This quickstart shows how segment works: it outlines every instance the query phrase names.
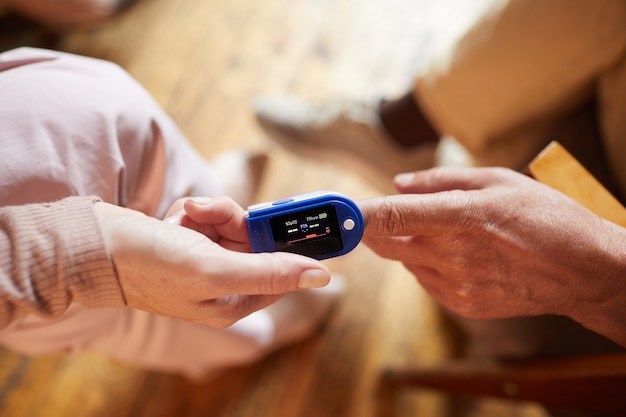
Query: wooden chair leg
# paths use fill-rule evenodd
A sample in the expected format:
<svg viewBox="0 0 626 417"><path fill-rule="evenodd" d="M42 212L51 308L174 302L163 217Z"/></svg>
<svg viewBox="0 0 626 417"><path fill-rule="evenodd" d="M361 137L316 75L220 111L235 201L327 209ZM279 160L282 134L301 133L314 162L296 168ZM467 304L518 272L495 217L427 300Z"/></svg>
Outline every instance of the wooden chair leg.
<svg viewBox="0 0 626 417"><path fill-rule="evenodd" d="M377 389L376 408L376 417L395 417L397 413L396 410L400 391L393 378L390 379L385 377L387 373L383 373L382 377L379 379L379 383Z"/></svg>
<svg viewBox="0 0 626 417"><path fill-rule="evenodd" d="M405 370L387 370L381 376L381 384L387 391L387 398L393 398L398 390L413 387L419 387L444 391L450 394L469 396L486 396L536 402L549 408L566 410L602 413L608 416L626 416L626 354L608 354L606 355L505 363L484 362L467 360L451 361L436 367Z"/></svg>

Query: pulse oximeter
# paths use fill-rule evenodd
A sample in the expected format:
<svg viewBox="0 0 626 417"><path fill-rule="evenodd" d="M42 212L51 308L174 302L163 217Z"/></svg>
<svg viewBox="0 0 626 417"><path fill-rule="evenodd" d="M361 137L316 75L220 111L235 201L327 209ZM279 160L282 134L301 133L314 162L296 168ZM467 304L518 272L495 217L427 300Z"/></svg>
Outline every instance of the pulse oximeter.
<svg viewBox="0 0 626 417"><path fill-rule="evenodd" d="M246 220L250 242L253 252L272 252L279 251L295 253L321 260L346 254L355 248L361 240L364 229L364 221L361 211L354 202L342 194L326 191L319 191L249 206Z"/></svg>

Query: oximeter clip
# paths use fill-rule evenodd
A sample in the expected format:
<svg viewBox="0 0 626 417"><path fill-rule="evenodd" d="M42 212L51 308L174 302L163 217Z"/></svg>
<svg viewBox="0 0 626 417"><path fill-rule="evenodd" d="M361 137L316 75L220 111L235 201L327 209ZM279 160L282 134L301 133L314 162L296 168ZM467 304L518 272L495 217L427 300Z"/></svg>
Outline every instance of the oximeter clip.
<svg viewBox="0 0 626 417"><path fill-rule="evenodd" d="M354 201L341 194L328 191L318 191L269 202L256 204L248 208L248 214L246 219L252 252L272 252L279 251L295 253L321 260L346 254L355 248L361 240L364 229L364 220L360 210Z"/></svg>

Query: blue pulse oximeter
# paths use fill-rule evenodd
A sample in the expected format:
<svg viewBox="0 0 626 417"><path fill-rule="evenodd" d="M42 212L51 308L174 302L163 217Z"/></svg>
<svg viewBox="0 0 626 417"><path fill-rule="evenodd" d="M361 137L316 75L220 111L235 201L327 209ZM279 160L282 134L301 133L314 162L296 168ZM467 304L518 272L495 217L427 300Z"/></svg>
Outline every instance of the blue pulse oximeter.
<svg viewBox="0 0 626 417"><path fill-rule="evenodd" d="M279 251L296 253L320 260L343 255L354 249L361 240L364 229L364 221L361 211L353 201L341 194L327 191L319 191L255 205L249 207L246 220L250 242L253 252L272 252Z"/></svg>

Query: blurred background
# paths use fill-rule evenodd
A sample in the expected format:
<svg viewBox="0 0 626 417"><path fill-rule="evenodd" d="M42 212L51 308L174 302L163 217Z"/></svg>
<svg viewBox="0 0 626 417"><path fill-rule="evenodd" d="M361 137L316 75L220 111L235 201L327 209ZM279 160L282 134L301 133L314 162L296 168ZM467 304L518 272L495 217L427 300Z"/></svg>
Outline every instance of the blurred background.
<svg viewBox="0 0 626 417"><path fill-rule="evenodd" d="M319 189L333 189L356 199L382 193L351 171L291 154L272 144L256 124L249 101L257 94L287 94L315 100L401 94L431 54L461 33L486 4L486 0L468 2L461 0L140 0L124 13L107 22L90 28L57 30L20 17L0 5L0 49L5 50L21 46L40 46L117 62L137 79L174 119L196 149L207 157L230 148L266 149L270 154L270 165L257 198L259 202ZM324 262L347 278L347 292L319 334L303 342L284 349L255 365L229 370L202 384L193 384L178 376L149 372L93 354L70 357L60 355L31 359L0 349L0 417L65 416L88 417L198 416L227 417L376 417L378 379L385 369L437 363L457 354L462 346L446 320L402 265L376 257L368 248L361 246L345 257ZM544 416L539 406L486 400L465 403L462 410L440 393L413 390L399 396L395 416Z"/></svg>

